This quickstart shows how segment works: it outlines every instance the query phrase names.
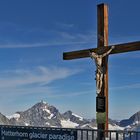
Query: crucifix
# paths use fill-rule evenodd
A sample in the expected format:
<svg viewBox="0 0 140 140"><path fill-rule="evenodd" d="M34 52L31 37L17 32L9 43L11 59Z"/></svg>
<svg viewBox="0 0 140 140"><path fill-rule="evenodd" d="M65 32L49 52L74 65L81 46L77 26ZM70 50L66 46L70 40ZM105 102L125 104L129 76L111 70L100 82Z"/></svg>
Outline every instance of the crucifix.
<svg viewBox="0 0 140 140"><path fill-rule="evenodd" d="M97 128L100 130L108 130L108 59L109 55L120 53L130 52L132 51L136 51L140 50L140 41L126 43L113 45L108 45L108 5L104 4L101 4L97 5L97 22L98 26L97 33L97 48L93 48L89 49L75 51L71 52L67 52L63 53L63 59L65 60L69 60L82 58L91 57L94 61L95 59L96 69L96 92L97 96L96 101L96 113L97 111L96 119L98 120L97 123ZM103 119L104 117L105 121Z"/></svg>

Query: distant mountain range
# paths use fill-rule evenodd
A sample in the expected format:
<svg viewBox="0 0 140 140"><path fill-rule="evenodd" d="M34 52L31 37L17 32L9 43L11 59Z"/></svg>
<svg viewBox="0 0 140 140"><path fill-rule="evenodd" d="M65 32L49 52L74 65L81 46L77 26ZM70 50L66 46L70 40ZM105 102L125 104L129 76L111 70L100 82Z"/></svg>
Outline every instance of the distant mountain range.
<svg viewBox="0 0 140 140"><path fill-rule="evenodd" d="M31 126L52 127L65 128L85 128L96 129L96 121L97 120L93 119L92 120L86 119L76 114L71 111L68 111L62 114L61 114L57 108L45 102L41 101L25 111L21 112L16 112L14 115L7 117L0 113L0 124L5 125L12 125ZM128 119L125 120L121 120L120 122L113 120L109 119L109 129L114 130L140 130L140 112L138 112L136 113Z"/></svg>

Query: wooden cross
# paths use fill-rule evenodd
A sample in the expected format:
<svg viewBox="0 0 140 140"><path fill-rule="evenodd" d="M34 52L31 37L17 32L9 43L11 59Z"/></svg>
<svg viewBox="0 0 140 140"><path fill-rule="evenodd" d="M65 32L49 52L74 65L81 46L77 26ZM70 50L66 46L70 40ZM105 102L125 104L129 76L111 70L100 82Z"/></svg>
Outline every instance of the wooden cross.
<svg viewBox="0 0 140 140"><path fill-rule="evenodd" d="M82 58L90 57L90 53L94 52L95 53L99 55L102 55L108 51L113 47L112 51L102 59L102 67L106 68L105 69L105 72L103 76L103 83L102 88L100 92L97 96L100 100L100 97L105 97L105 107L106 121L103 123L98 122L98 126L97 124L98 129L107 130L108 130L108 56L113 54L122 53L133 51L137 51L140 50L140 41L127 43L122 44L110 45L109 47L108 42L108 5L104 4L101 4L97 6L97 21L98 25L97 36L98 39L97 44L97 48L93 48L84 50L75 51L71 52L67 52L63 53L63 58L64 60L68 60ZM96 101L98 101L97 99Z"/></svg>

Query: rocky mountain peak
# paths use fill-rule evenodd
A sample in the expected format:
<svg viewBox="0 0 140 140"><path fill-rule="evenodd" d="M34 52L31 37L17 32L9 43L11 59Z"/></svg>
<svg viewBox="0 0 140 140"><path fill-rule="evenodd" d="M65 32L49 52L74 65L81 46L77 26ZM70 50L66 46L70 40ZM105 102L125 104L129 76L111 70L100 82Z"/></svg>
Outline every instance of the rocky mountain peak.
<svg viewBox="0 0 140 140"><path fill-rule="evenodd" d="M126 127L135 126L139 124L140 124L140 111L138 112L133 115L128 119L127 119L120 121L119 125L123 127Z"/></svg>
<svg viewBox="0 0 140 140"><path fill-rule="evenodd" d="M2 114L0 112L0 124L5 125L3 124L8 124L9 126L10 122L9 119Z"/></svg>
<svg viewBox="0 0 140 140"><path fill-rule="evenodd" d="M134 114L134 115L129 118L132 120L134 121L132 122L140 123L140 111Z"/></svg>

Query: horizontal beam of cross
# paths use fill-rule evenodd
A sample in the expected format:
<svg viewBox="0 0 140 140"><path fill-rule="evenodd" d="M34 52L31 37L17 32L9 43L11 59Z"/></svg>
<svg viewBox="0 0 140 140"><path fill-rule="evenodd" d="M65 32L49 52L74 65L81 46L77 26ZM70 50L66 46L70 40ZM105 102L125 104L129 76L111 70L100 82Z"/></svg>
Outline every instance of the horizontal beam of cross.
<svg viewBox="0 0 140 140"><path fill-rule="evenodd" d="M113 46L114 46L114 48L111 52L110 54L114 54L128 52L140 50L140 41L135 41L137 42L133 42L121 44L111 45L107 47L107 46L105 47L101 47L89 49L82 50L70 52L67 52L63 53L63 58L64 60L68 60L82 58L89 57L89 52L91 51L95 51L93 52L100 54L98 55L102 54L107 51Z"/></svg>

